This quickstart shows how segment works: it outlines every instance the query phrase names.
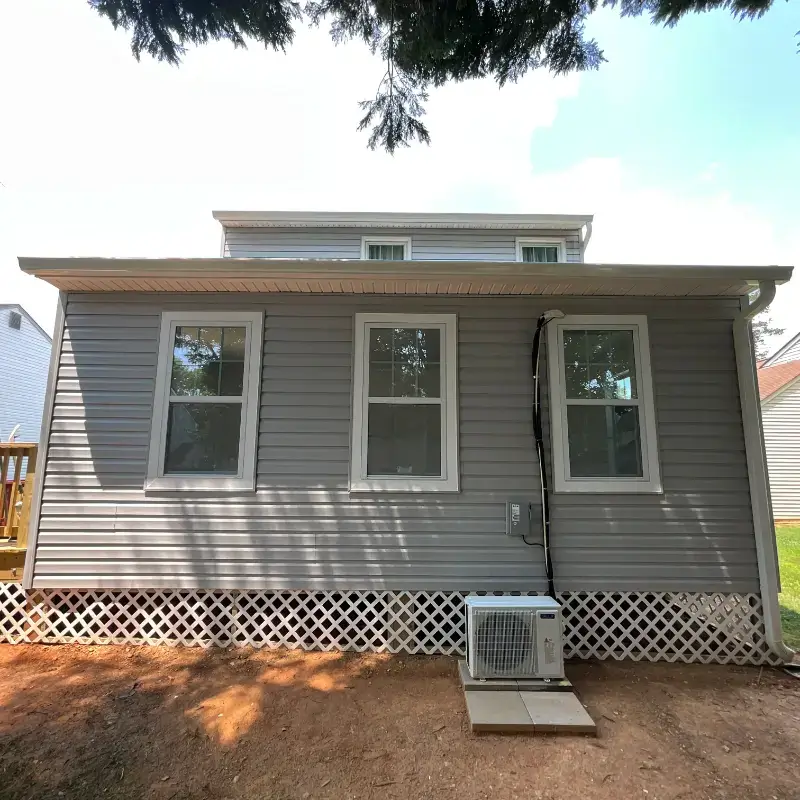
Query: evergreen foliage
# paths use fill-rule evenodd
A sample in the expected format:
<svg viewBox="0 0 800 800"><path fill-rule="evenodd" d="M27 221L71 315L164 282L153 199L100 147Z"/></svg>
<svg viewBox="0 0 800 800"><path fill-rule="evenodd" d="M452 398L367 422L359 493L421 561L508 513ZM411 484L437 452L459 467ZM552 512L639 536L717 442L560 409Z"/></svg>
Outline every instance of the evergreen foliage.
<svg viewBox="0 0 800 800"><path fill-rule="evenodd" d="M654 23L674 25L687 13L725 8L738 18L754 18L766 12L774 0L313 0L302 6L294 0L89 0L89 4L115 26L132 32L131 51L138 60L143 53L177 65L190 45L202 45L212 40L227 40L241 48L253 39L272 49L285 51L292 42L296 24L329 22L331 35L336 43L360 38L388 63L375 98L360 104L365 113L358 130L371 128L369 147L382 147L391 153L415 139L427 143L430 137L422 119L428 86L492 75L500 86L519 79L531 69L546 68L556 75L599 67L604 58L597 41L584 37L584 22L600 5L617 7L623 16L649 15Z"/></svg>
<svg viewBox="0 0 800 800"><path fill-rule="evenodd" d="M765 309L762 313L756 316L751 323L756 357L759 361L767 358L770 352L770 338L781 336L786 330L782 328L774 327L771 318L768 313L768 309Z"/></svg>

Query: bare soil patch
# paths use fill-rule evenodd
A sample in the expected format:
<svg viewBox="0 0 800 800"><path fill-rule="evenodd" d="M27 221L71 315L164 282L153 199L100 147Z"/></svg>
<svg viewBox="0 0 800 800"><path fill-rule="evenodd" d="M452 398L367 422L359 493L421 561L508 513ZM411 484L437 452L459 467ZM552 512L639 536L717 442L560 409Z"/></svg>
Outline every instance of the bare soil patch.
<svg viewBox="0 0 800 800"><path fill-rule="evenodd" d="M387 798L453 800L508 799L665 800L795 800L800 797L800 681L773 669L716 666L619 663L572 663L567 670L582 700L599 725L600 737L472 735L469 731L454 658L304 653L292 651L189 650L160 647L0 646L0 798L9 799L148 798L154 800L285 800Z"/></svg>

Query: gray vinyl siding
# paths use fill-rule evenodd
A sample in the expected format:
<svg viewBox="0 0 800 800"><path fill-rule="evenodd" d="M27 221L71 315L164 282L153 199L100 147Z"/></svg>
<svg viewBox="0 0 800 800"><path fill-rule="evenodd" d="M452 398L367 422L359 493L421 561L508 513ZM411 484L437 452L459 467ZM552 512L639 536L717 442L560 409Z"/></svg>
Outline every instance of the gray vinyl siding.
<svg viewBox="0 0 800 800"><path fill-rule="evenodd" d="M233 257L286 258L320 258L361 259L362 237L398 236L411 237L412 259L420 260L516 261L516 237L566 238L566 261L581 262L580 230L560 231L505 231L454 229L416 229L410 230L271 228L226 228L223 255Z"/></svg>
<svg viewBox="0 0 800 800"><path fill-rule="evenodd" d="M545 590L541 549L504 536L505 503L509 498L529 497L538 509L538 481L532 442L530 344L536 317L553 299L263 295L75 294L68 297L33 582L35 587L165 587L347 589ZM725 300L559 299L558 306L569 313L646 313L649 319L664 495L555 495L551 514L557 590L758 591L757 569L731 327L738 303ZM242 496L147 495L143 493L154 386L161 309L263 309L266 315L256 494ZM349 494L348 487L353 316L356 311L457 312L459 336L461 492L453 494Z"/></svg>
<svg viewBox="0 0 800 800"><path fill-rule="evenodd" d="M800 380L795 380L790 386L762 405L762 420L768 465L770 488L774 518L779 519L800 519Z"/></svg>
<svg viewBox="0 0 800 800"><path fill-rule="evenodd" d="M16 437L17 442L39 442L51 349L51 340L23 313L20 330L9 327L9 314L19 309L12 306L0 306L0 441L7 441L13 429L19 425Z"/></svg>

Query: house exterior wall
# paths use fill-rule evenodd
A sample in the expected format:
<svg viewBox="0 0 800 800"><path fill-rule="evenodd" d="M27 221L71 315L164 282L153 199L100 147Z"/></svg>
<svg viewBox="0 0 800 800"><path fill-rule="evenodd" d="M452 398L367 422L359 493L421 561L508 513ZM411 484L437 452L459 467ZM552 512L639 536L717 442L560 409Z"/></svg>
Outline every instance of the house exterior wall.
<svg viewBox="0 0 800 800"><path fill-rule="evenodd" d="M762 404L762 420L767 458L773 514L776 519L800 519L800 378Z"/></svg>
<svg viewBox="0 0 800 800"><path fill-rule="evenodd" d="M554 304L552 299L263 295L125 294L70 294L67 303L33 581L33 587L158 587L543 591L546 587L540 549L505 536L505 501L526 496L538 507L538 478L532 438L530 344L537 315ZM731 323L739 305L735 300L560 299L557 305L567 313L648 314L663 495L555 495L552 504L552 539L557 591L759 591ZM143 492L153 401L160 313L164 309L260 309L266 312L256 494L241 496L147 495ZM456 494L349 494L348 481L354 314L359 311L452 312L458 313L461 491Z"/></svg>
<svg viewBox="0 0 800 800"><path fill-rule="evenodd" d="M541 550L505 536L505 502L522 496L538 503L538 481L531 426L530 343L536 319L553 299L292 296L125 294L69 295L58 371L33 587L159 587L353 589L545 590ZM553 556L558 591L758 591L758 577L731 329L738 304L732 300L557 299L566 313L646 313L649 320L661 468L665 492L661 495L554 495L552 506ZM241 497L143 493L162 309L260 309L266 312L256 494ZM348 486L353 324L356 311L451 312L458 313L461 491L456 494L350 494Z"/></svg>
<svg viewBox="0 0 800 800"><path fill-rule="evenodd" d="M223 255L233 257L286 258L324 258L361 259L362 237L400 236L411 237L411 254L413 260L516 261L516 238L566 238L566 262L582 262L580 235L579 229L563 231L436 229L281 228L224 228Z"/></svg>
<svg viewBox="0 0 800 800"><path fill-rule="evenodd" d="M51 348L51 341L23 313L20 330L9 327L9 316L17 308L4 306L0 310L0 373L3 377L0 381L0 441L6 441L16 425L20 425L16 438L20 442L38 442L40 434Z"/></svg>

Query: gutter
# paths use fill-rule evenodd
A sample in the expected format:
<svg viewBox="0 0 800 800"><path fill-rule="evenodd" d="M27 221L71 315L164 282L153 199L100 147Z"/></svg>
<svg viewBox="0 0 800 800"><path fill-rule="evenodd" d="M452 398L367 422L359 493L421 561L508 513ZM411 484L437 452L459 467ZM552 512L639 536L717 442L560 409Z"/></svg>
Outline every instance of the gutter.
<svg viewBox="0 0 800 800"><path fill-rule="evenodd" d="M345 227L378 228L464 229L483 230L518 230L577 229L593 219L593 215L559 214L508 214L452 213L356 212L272 211L213 210L213 217L224 227L335 228Z"/></svg>
<svg viewBox="0 0 800 800"><path fill-rule="evenodd" d="M784 662L791 662L795 654L783 641L778 600L779 585L779 569L774 524L768 478L767 464L751 324L751 319L766 308L774 298L776 290L775 280L761 280L759 284L759 294L754 303L743 297L742 310L733 321L733 333L744 434L759 576L760 590L765 629L765 637L771 651Z"/></svg>

